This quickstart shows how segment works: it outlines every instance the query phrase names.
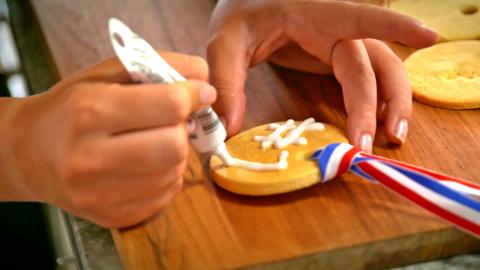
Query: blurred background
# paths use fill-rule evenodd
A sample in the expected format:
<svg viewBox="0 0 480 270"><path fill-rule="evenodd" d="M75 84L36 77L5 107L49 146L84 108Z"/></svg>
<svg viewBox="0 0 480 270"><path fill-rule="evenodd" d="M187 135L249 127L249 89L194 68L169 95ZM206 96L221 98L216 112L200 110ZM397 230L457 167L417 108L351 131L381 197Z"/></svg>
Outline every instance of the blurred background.
<svg viewBox="0 0 480 270"><path fill-rule="evenodd" d="M0 203L0 269L76 269L76 266L62 212L53 207L38 203ZM24 75L24 70L17 46L16 40L21 40L27 36L17 37L13 31L12 24L15 23L27 32L31 31L33 18L28 15L28 1L20 0L7 1L0 0L0 97L24 97L30 95L29 86ZM10 15L14 9L22 10L21 15L14 18Z"/></svg>

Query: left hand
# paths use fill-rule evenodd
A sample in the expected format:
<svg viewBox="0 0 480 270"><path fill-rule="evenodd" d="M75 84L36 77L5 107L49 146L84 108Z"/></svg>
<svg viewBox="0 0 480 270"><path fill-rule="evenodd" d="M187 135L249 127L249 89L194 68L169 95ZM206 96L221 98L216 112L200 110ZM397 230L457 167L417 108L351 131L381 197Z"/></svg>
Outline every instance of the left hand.
<svg viewBox="0 0 480 270"><path fill-rule="evenodd" d="M229 135L236 134L241 126L245 109L244 85L248 68L266 60L287 67L320 74L334 74L342 86L346 110L348 115L347 126L347 133L351 143L369 152L371 151L373 137L376 131L377 109L380 120L384 120L386 136L391 141L399 144L405 142L411 111L411 91L409 81L402 62L381 40L398 41L407 45L419 48L432 45L436 41L437 35L412 18L395 13L382 7L338 1L304 0L224 0L219 2L212 16L209 43L207 54L210 70L210 80L219 93L215 108L219 115L225 118Z"/></svg>
<svg viewBox="0 0 480 270"><path fill-rule="evenodd" d="M186 77L187 81L168 85L158 84L132 84L128 75L118 59L111 59L81 71L59 82L49 91L22 99L0 99L0 201L34 201L47 202L105 227L116 228L134 225L158 215L181 189L189 151L188 135L186 127L189 115L193 112L208 106L215 100L215 89L206 82L208 71L206 62L198 57L162 51L162 56Z"/></svg>

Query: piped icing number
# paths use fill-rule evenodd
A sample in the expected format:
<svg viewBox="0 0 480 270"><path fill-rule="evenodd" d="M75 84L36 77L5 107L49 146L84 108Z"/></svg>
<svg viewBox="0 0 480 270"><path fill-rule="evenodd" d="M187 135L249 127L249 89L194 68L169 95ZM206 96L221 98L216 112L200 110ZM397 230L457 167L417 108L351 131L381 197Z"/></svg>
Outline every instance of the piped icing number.
<svg viewBox="0 0 480 270"><path fill-rule="evenodd" d="M254 136L253 140L261 143L261 148L266 149L270 147L277 149L281 149L291 144L300 145L306 145L308 142L306 138L301 136L304 131L320 131L324 129L324 124L317 122L312 118L308 118L299 125L297 126L293 120L291 119L282 124L275 123L268 125L268 129L274 131L266 136ZM225 165L243 168L248 170L261 171L282 170L288 168L288 163L287 159L289 154L286 150L281 151L280 153L278 162L274 163L262 163L243 160L232 157L226 148L225 144L222 144L214 154L218 156L222 160ZM285 132L288 132L285 137L280 136Z"/></svg>

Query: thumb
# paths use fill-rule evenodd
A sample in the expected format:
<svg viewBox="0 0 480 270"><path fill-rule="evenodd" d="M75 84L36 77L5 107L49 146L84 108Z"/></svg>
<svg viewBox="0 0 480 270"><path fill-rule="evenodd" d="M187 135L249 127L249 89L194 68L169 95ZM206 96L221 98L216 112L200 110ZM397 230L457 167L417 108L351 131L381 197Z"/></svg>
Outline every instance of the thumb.
<svg viewBox="0 0 480 270"><path fill-rule="evenodd" d="M244 89L249 60L247 58L246 46L244 41L239 37L242 35L236 35L229 36L223 35L211 40L207 48L207 59L210 71L210 82L217 90L217 100L214 104L213 107L226 126L228 137L235 134L241 129L245 111L245 96Z"/></svg>

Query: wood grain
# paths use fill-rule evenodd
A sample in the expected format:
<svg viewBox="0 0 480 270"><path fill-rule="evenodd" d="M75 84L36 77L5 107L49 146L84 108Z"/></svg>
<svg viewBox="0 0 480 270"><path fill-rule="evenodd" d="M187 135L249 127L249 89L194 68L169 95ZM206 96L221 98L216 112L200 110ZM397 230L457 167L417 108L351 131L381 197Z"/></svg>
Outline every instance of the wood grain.
<svg viewBox="0 0 480 270"><path fill-rule="evenodd" d="M154 220L138 227L112 232L125 269L212 269L235 268L273 269L376 269L438 258L480 249L480 242L453 228L396 194L382 187L349 175L328 183L284 195L255 198L231 194L216 187L210 181L205 159L192 152L185 178L186 186L165 211ZM209 17L215 2L207 0L140 0L136 1L94 0L71 1L55 0L34 0L33 4L60 79L99 60L113 55L106 31L106 21L111 16L119 17L158 48L203 55ZM374 153L422 166L467 179L478 180L480 173L480 138L480 110L454 111L439 109L415 103L408 142L400 148L387 144L380 127L375 143ZM250 70L247 85L247 110L243 129L269 122L281 121L288 118L303 119L312 116L319 120L344 128L346 119L340 87L334 78L301 73L263 64ZM409 53L404 47L399 52Z"/></svg>

